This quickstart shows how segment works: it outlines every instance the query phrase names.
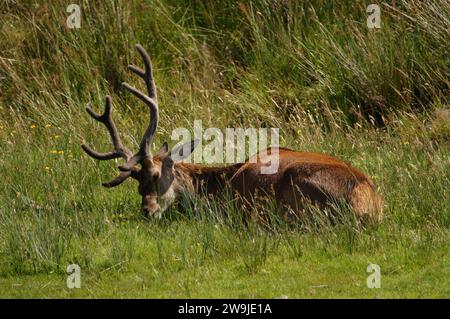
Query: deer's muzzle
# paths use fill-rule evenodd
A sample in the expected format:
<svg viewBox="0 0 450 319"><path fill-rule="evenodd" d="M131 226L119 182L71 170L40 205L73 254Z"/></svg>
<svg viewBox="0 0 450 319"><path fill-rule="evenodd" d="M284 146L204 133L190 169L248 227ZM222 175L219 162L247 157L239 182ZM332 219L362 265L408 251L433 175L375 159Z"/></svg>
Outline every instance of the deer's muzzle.
<svg viewBox="0 0 450 319"><path fill-rule="evenodd" d="M155 194L150 194L152 195L147 195L143 196L142 203L142 209L145 216L150 218L153 217L160 217L161 214L160 207L157 201L157 195Z"/></svg>

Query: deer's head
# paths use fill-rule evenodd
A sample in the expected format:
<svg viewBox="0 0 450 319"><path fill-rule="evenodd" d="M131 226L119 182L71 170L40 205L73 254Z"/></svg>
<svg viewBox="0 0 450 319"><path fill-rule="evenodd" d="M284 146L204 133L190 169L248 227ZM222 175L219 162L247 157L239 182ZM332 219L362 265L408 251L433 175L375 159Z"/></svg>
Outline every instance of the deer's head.
<svg viewBox="0 0 450 319"><path fill-rule="evenodd" d="M96 120L104 124L110 135L114 150L106 153L98 153L85 144L82 145L83 150L92 157L98 160L108 160L122 157L127 163L118 166L120 173L114 180L101 184L106 187L116 187L130 177L138 181L139 185L138 189L142 199L142 210L146 216L159 216L175 198L174 190L175 172L175 162L180 161L189 156L198 143L193 141L170 150L165 142L155 156L152 155L150 149L151 143L159 121L159 113L156 88L153 77L150 57L142 46L136 45L137 50L140 54L144 62L144 70L133 65L128 65L128 69L146 81L147 95L126 83L122 83L123 87L144 102L150 108L150 115L149 124L140 143L138 152L134 154L122 144L117 128L112 120L111 109L111 98L107 95L104 114L99 115L89 107L86 108L87 112Z"/></svg>

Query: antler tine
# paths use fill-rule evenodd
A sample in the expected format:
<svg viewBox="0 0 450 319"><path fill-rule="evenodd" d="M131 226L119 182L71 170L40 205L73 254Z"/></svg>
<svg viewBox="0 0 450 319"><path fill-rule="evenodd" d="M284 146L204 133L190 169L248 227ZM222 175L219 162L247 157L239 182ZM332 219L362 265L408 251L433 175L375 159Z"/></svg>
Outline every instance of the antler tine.
<svg viewBox="0 0 450 319"><path fill-rule="evenodd" d="M114 150L110 152L102 153L95 151L87 145L83 143L82 147L85 152L92 157L99 160L108 160L121 157L128 161L132 156L131 151L124 147L122 143L116 126L112 119L111 110L111 100L110 96L106 96L105 105L105 110L103 114L99 115L89 107L85 108L91 117L105 125L110 135L114 148Z"/></svg>
<svg viewBox="0 0 450 319"><path fill-rule="evenodd" d="M117 177L116 178L109 182L102 183L103 186L109 188L119 185L129 177L131 176L134 178L138 178L136 177L139 172L139 169L135 167L134 166L131 170L125 171L121 171Z"/></svg>
<svg viewBox="0 0 450 319"><path fill-rule="evenodd" d="M109 182L102 183L102 184L104 187L111 188L121 184L124 181L131 175L131 171L122 171L118 176L111 181Z"/></svg>
<svg viewBox="0 0 450 319"><path fill-rule="evenodd" d="M150 108L150 115L149 124L144 134L140 144L139 150L126 164L119 166L119 169L123 171L128 171L138 163L141 159L150 155L150 150L151 142L159 121L159 111L158 107L156 86L153 78L151 61L149 55L141 45L137 44L136 47L142 58L144 63L145 70L142 69L133 65L129 65L128 68L134 73L140 77L145 81L147 87L148 95L146 95L134 87L125 82L122 83L123 87L144 102Z"/></svg>
<svg viewBox="0 0 450 319"><path fill-rule="evenodd" d="M148 91L148 96L156 100L157 98L157 93L156 88L153 77L152 67L151 60L149 55L143 47L139 44L137 44L136 47L137 50L141 56L146 70L142 70L142 69L133 65L128 65L129 70L142 78L146 83Z"/></svg>

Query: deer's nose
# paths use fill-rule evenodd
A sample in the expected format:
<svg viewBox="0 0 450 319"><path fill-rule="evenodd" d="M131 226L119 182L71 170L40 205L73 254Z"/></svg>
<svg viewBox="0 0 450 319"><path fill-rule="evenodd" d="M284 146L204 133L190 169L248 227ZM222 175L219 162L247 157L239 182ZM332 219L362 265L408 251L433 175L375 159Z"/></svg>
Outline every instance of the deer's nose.
<svg viewBox="0 0 450 319"><path fill-rule="evenodd" d="M155 217L160 217L160 206L157 204L150 204L152 205L143 206L142 209L145 216L150 218Z"/></svg>
<svg viewBox="0 0 450 319"><path fill-rule="evenodd" d="M143 198L142 209L145 216L150 218L153 217L159 217L160 213L160 206L156 201L156 196L146 196Z"/></svg>

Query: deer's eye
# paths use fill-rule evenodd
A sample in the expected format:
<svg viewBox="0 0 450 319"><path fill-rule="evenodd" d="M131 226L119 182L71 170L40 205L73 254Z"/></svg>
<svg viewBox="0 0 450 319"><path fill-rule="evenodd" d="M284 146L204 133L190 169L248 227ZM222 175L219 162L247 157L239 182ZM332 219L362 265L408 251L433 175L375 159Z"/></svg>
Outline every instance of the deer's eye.
<svg viewBox="0 0 450 319"><path fill-rule="evenodd" d="M155 182L160 178L160 174L158 171L156 174L155 172L152 176L152 181Z"/></svg>

